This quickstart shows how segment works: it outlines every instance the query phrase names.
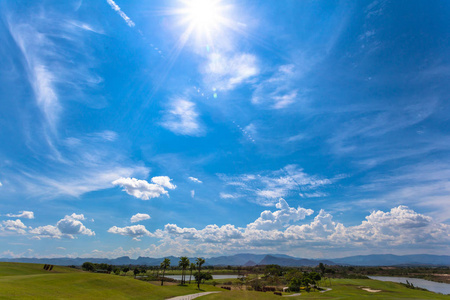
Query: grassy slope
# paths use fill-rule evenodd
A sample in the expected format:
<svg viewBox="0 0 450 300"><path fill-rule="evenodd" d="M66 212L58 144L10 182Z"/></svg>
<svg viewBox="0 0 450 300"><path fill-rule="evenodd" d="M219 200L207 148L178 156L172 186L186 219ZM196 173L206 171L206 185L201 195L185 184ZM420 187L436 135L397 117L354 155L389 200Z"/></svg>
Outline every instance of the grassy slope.
<svg viewBox="0 0 450 300"><path fill-rule="evenodd" d="M128 277L105 274L97 274L80 271L68 268L55 266L52 272L46 271L42 269L43 265L31 264L7 263L0 263L0 299L18 298L49 299L67 299L71 298L82 299L103 299L107 298L120 299L164 299L169 297L194 293L199 292L194 285L184 287L176 286L166 286L162 287ZM211 286L202 285L201 288L206 291L215 290L220 290Z"/></svg>
<svg viewBox="0 0 450 300"><path fill-rule="evenodd" d="M314 292L309 293L303 292L301 296L289 298L286 299L373 299L450 299L450 296L446 295L441 295L425 291L409 289L397 283L384 282L373 280L366 280L362 279L358 280L342 279L337 279L332 281L332 290L324 293ZM268 292L268 293L240 291L230 291L232 292L227 292L205 296L197 299L271 299L281 299L280 297ZM383 290L377 293L372 293L362 290L361 287L368 287L374 290Z"/></svg>

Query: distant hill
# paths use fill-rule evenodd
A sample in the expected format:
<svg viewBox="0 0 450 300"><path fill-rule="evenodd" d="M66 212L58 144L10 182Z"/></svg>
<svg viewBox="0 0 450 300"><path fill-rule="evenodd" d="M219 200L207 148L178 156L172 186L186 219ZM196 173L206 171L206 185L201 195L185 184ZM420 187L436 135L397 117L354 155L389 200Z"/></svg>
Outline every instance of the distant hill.
<svg viewBox="0 0 450 300"><path fill-rule="evenodd" d="M328 260L319 260L305 259L301 259L290 257L277 257L270 255L266 255L263 260L262 260L257 264L260 265L265 265L274 264L282 266L293 266L291 267L300 266L313 266L311 267L317 266L321 262L328 265L335 265L337 264L333 262Z"/></svg>
<svg viewBox="0 0 450 300"><path fill-rule="evenodd" d="M405 255L401 256L389 254L383 254L379 255L365 255L353 256L341 258L329 259L338 264L350 265L371 266L384 266L407 265L431 265L450 266L450 256L440 255L430 255L426 254L410 255Z"/></svg>
<svg viewBox="0 0 450 300"><path fill-rule="evenodd" d="M205 265L222 266L247 266L276 264L282 266L316 266L321 262L327 265L342 265L365 266L412 266L416 265L433 266L450 266L450 256L421 254L415 255L403 255L403 256L387 254L375 255L362 255L331 259L312 259L298 258L281 254L240 254L207 258ZM65 257L59 258L17 258L9 259L0 257L0 261L9 262L38 263L43 264L64 265L62 266L75 265L79 266L87 261L95 263L103 263L115 265L139 265L156 266L160 264L164 258L138 257L136 260L126 256L113 259L99 258L69 258ZM172 265L177 265L179 257L169 256ZM189 258L193 263L196 258Z"/></svg>

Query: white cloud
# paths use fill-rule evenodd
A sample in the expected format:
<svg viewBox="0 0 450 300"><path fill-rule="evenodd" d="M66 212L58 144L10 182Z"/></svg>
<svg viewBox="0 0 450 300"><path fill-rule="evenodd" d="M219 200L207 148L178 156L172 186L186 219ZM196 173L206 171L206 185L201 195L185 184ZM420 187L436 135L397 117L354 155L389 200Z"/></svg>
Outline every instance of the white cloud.
<svg viewBox="0 0 450 300"><path fill-rule="evenodd" d="M298 91L295 87L294 80L296 77L295 65L284 65L279 67L277 71L268 79L257 85L252 97L252 103L259 105L266 105L267 108L280 109L287 107L299 99Z"/></svg>
<svg viewBox="0 0 450 300"><path fill-rule="evenodd" d="M192 136L198 136L203 135L204 131L198 120L198 114L195 107L195 103L182 99L176 99L171 102L171 109L167 111L160 125L176 134Z"/></svg>
<svg viewBox="0 0 450 300"><path fill-rule="evenodd" d="M107 2L111 7L112 9L116 11L127 24L130 27L134 27L135 25L135 24L120 8L113 0L107 0Z"/></svg>
<svg viewBox="0 0 450 300"><path fill-rule="evenodd" d="M448 249L449 241L450 225L434 222L431 217L420 214L404 206L396 207L387 212L377 211L373 212L359 225L347 227L340 223L333 221L333 216L322 209L309 224L297 224L307 216L312 215L312 209L296 208L289 207L285 200L280 200L277 205L277 210L273 212L269 211L262 212L260 217L243 228L237 228L233 225L229 224L221 226L214 225L208 225L202 229L180 227L174 223L165 225L163 233L159 232L164 245L168 245L190 249L195 253L223 254L223 249L234 252L244 251L251 249L255 252L280 251L300 251L297 249L309 249L313 255L315 250L330 255L336 254L337 249L363 250L369 248L376 251L388 247L398 253L407 249L432 249L437 246Z"/></svg>
<svg viewBox="0 0 450 300"><path fill-rule="evenodd" d="M299 193L300 197L305 198L313 198L326 197L328 194L321 192L315 192L311 193Z"/></svg>
<svg viewBox="0 0 450 300"><path fill-rule="evenodd" d="M24 218L29 219L34 219L34 213L31 211L22 211L18 214L6 214L7 217Z"/></svg>
<svg viewBox="0 0 450 300"><path fill-rule="evenodd" d="M2 182L0 182L0 187L3 186Z"/></svg>
<svg viewBox="0 0 450 300"><path fill-rule="evenodd" d="M78 215L74 213L71 216L67 215L62 219L57 222L56 226L50 225L41 226L33 229L29 230L29 233L34 234L34 238L38 239L43 238L57 238L55 239L65 238L74 239L76 235L81 235L94 236L95 232L85 227L80 220L85 220L84 215Z"/></svg>
<svg viewBox="0 0 450 300"><path fill-rule="evenodd" d="M63 235L59 229L55 226L51 225L47 225L43 226L40 226L32 229L28 232L35 235L34 237L35 239L46 238L54 238L59 239L62 237L71 238L71 239L75 238L73 236L69 236Z"/></svg>
<svg viewBox="0 0 450 300"><path fill-rule="evenodd" d="M147 220L151 218L150 215L146 214L138 213L134 215L131 218L131 222L134 223L139 222L145 220Z"/></svg>
<svg viewBox="0 0 450 300"><path fill-rule="evenodd" d="M142 225L135 225L131 226L121 227L114 226L108 229L108 233L119 234L125 236L129 236L135 238L139 238L143 236L152 236L152 234Z"/></svg>
<svg viewBox="0 0 450 300"><path fill-rule="evenodd" d="M112 182L113 185L117 185L123 187L123 190L130 195L143 200L147 200L158 197L162 195L169 195L168 193L161 184L171 189L175 189L177 187L171 183L171 179L166 176L160 176L156 177L152 177L152 181L156 183L149 183L145 180L139 180L135 178L120 178Z"/></svg>
<svg viewBox="0 0 450 300"><path fill-rule="evenodd" d="M202 181L197 178L193 177L189 177L187 178L193 182L198 183L204 183Z"/></svg>
<svg viewBox="0 0 450 300"><path fill-rule="evenodd" d="M152 182L154 183L172 190L176 188L176 185L172 184L171 182L172 178L171 180L168 176L156 176L151 179Z"/></svg>
<svg viewBox="0 0 450 300"><path fill-rule="evenodd" d="M220 198L225 199L235 199L239 197L239 196L231 194L221 192L220 194Z"/></svg>
<svg viewBox="0 0 450 300"><path fill-rule="evenodd" d="M305 193L309 193L312 197L314 193L319 193L316 189L332 183L332 180L307 174L300 168L296 165L289 165L277 171L268 171L258 174L244 174L230 177L223 175L218 176L229 185L234 186L241 191L254 196L254 199L248 198L252 201L265 206L272 206L276 204L279 198L286 197L293 191L303 191L303 194L307 191L313 191Z"/></svg>
<svg viewBox="0 0 450 300"><path fill-rule="evenodd" d="M76 214L74 213L68 217L72 218L70 219L79 220L86 220L85 216L82 214Z"/></svg>
<svg viewBox="0 0 450 300"><path fill-rule="evenodd" d="M57 225L56 225L62 234L67 235L75 235L79 234L91 236L95 235L95 233L91 230L87 228L79 221L80 219L80 215L79 215L73 214L72 216L65 216L65 218L58 221ZM75 215L75 218L71 217ZM83 219L81 220L84 220L84 216Z"/></svg>
<svg viewBox="0 0 450 300"><path fill-rule="evenodd" d="M12 231L17 233L18 234L24 234L26 233L25 229L28 228L20 221L22 220L19 219L15 220L8 220L2 221L2 225L0 225L0 230L3 231Z"/></svg>
<svg viewBox="0 0 450 300"><path fill-rule="evenodd" d="M195 196L195 190L191 190L190 195L191 193L191 198L194 198Z"/></svg>
<svg viewBox="0 0 450 300"><path fill-rule="evenodd" d="M243 83L248 82L253 78L258 75L260 71L258 66L256 57L250 54L244 53L235 54L231 56L227 56L227 54L214 53L209 56L209 61L203 71L205 76L204 77L207 84L219 90L231 90Z"/></svg>
<svg viewBox="0 0 450 300"><path fill-rule="evenodd" d="M277 211L273 212L267 210L262 212L259 218L252 223L251 223L246 226L250 229L262 229L266 230L281 229L291 221L295 222L303 219L307 216L311 215L314 211L310 209L307 209L299 207L297 209L290 207L284 199L280 198L278 203L276 205Z"/></svg>
<svg viewBox="0 0 450 300"><path fill-rule="evenodd" d="M172 235L180 236L185 239L192 240L199 240L210 243L225 242L229 240L238 239L242 238L242 232L233 225L228 224L223 226L211 225L207 225L204 229L198 230L194 228L181 228L174 224L166 224L165 227L165 231Z"/></svg>

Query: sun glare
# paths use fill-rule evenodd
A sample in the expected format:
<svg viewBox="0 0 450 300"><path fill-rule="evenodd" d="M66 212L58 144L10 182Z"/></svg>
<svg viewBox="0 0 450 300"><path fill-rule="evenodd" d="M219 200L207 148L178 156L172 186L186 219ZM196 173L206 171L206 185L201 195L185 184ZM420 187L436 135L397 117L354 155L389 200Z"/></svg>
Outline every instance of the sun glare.
<svg viewBox="0 0 450 300"><path fill-rule="evenodd" d="M217 1L199 0L191 1L187 4L187 12L186 10L188 16L197 28L210 28L215 26L217 21L219 20L221 16L220 11L220 7Z"/></svg>
<svg viewBox="0 0 450 300"><path fill-rule="evenodd" d="M211 43L214 36L222 30L224 26L228 26L230 22L225 16L226 10L230 7L222 4L221 0L181 0L182 7L175 12L183 17L182 18L181 22L187 26L187 32L196 34L197 39L206 40L207 44Z"/></svg>

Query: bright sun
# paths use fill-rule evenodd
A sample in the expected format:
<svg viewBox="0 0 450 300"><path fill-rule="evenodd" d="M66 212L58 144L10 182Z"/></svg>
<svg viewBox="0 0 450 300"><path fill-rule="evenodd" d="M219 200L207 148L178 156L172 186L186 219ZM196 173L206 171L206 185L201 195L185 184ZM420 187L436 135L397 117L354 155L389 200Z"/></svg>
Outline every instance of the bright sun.
<svg viewBox="0 0 450 300"><path fill-rule="evenodd" d="M206 40L206 42L210 44L212 42L213 36L220 32L224 26L229 26L230 20L225 17L225 13L229 8L229 6L223 5L221 0L181 0L182 6L181 8L177 9L176 13L182 17L181 23L188 25L185 34L189 35L194 32L197 36L197 39Z"/></svg>
<svg viewBox="0 0 450 300"><path fill-rule="evenodd" d="M196 27L201 28L207 28L212 27L216 25L215 23L219 20L221 16L220 7L218 1L202 0L194 0L187 3L186 11L187 15L195 25Z"/></svg>

